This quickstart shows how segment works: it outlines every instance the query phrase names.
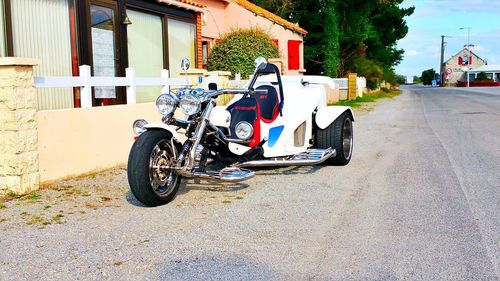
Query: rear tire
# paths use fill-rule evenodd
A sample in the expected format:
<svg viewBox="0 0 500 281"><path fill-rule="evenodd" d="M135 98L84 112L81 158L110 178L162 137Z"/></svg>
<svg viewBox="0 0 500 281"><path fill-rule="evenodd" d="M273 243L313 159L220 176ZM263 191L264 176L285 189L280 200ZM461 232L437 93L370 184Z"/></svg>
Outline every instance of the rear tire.
<svg viewBox="0 0 500 281"><path fill-rule="evenodd" d="M132 147L129 155L127 171L129 184L132 192L137 199L144 204L151 207L162 205L167 203L173 200L179 188L181 180L181 176L170 170L162 170L157 167L170 165L178 149L175 142L173 148L171 140L172 136L169 132L160 130L145 131L134 143Z"/></svg>
<svg viewBox="0 0 500 281"><path fill-rule="evenodd" d="M316 147L320 149L333 148L336 150L336 156L328 159L322 163L329 165L345 166L349 163L352 155L353 143L353 135L352 118L348 112L345 112L337 118L334 122L324 129L317 128L316 137Z"/></svg>

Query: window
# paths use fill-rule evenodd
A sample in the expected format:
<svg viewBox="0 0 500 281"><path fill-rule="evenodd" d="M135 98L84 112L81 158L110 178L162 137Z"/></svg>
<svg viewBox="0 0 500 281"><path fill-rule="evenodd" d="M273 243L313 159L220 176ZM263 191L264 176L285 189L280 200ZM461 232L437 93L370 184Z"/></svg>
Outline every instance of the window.
<svg viewBox="0 0 500 281"><path fill-rule="evenodd" d="M209 42L207 41L203 41L202 44L202 60L203 68L206 69L207 67L208 61L209 45L208 46Z"/></svg>
<svg viewBox="0 0 500 281"><path fill-rule="evenodd" d="M296 70L300 69L300 62L299 49L301 42L302 41L294 40L289 40L288 43L288 69L291 70Z"/></svg>
<svg viewBox="0 0 500 281"><path fill-rule="evenodd" d="M42 61L41 65L34 68L34 76L72 76L72 62L70 26L70 1L66 0L53 0L49 1L41 0L24 0L22 1L10 1L11 5L13 44L14 56L38 58ZM72 89L68 88L55 88L51 89L38 89L38 108L41 110L51 109L72 108L74 103L74 98Z"/></svg>
<svg viewBox="0 0 500 281"><path fill-rule="evenodd" d="M6 41L5 26L4 7L4 0L0 0L0 57L2 57L6 56Z"/></svg>
<svg viewBox="0 0 500 281"><path fill-rule="evenodd" d="M134 66L136 77L159 77L162 69L164 60L163 51L163 28L161 16L152 14L145 13L133 10L127 10L127 14L132 23L127 26L128 59L130 68ZM161 88L158 86L153 86L149 87L137 87L137 102L154 102L160 93Z"/></svg>
<svg viewBox="0 0 500 281"><path fill-rule="evenodd" d="M495 82L500 82L500 73L496 73L495 76Z"/></svg>
<svg viewBox="0 0 500 281"><path fill-rule="evenodd" d="M194 68L196 64L195 55L196 45L195 47L196 37L196 24L173 19L168 19L168 38L169 60L169 69L171 77L180 77L179 73L181 72L181 60L184 58L188 58L191 63L191 68Z"/></svg>
<svg viewBox="0 0 500 281"><path fill-rule="evenodd" d="M476 74L472 73L469 73L469 81L471 82L475 80L476 78Z"/></svg>
<svg viewBox="0 0 500 281"><path fill-rule="evenodd" d="M93 63L93 76L99 76L116 77L115 38L115 21L114 8L91 4L90 6L92 47ZM95 87L95 99L116 99L116 87Z"/></svg>

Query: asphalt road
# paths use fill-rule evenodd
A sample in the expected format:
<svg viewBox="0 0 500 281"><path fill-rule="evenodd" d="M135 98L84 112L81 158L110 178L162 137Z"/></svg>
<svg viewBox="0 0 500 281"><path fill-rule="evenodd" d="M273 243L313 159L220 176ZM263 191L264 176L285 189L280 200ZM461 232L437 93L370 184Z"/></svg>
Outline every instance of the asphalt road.
<svg viewBox="0 0 500 281"><path fill-rule="evenodd" d="M265 280L498 280L500 276L500 90L485 93L462 90L409 87L403 94L393 99L382 101L373 111L359 115L355 123L355 143L353 159L346 167L308 167L258 171L256 177L242 185L222 185L188 182L172 204L156 208L143 208L129 195L124 171L120 170L93 178L77 180L75 184L106 185L121 194L112 207L103 207L81 216L67 216L66 223L49 225L42 229L13 222L0 229L0 279L15 280ZM0 215L19 213L24 207L11 204ZM62 202L54 209L64 208L66 203ZM69 204L78 207L78 200Z"/></svg>

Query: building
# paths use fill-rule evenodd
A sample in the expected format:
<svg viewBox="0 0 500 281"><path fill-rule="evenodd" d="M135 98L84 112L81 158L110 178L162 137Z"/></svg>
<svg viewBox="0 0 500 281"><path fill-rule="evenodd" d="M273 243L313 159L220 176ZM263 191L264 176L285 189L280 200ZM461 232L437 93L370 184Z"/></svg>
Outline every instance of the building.
<svg viewBox="0 0 500 281"><path fill-rule="evenodd" d="M205 9L205 5L189 0L0 0L0 56L32 57L41 59L42 63L35 70L35 76L69 76L78 75L78 65L91 65L94 76L125 76L125 67L135 67L137 76L151 76L158 77L161 69L169 69L171 76L175 76L180 68L180 60L184 57L190 58L193 67L201 67L201 56L197 56L201 48L201 17ZM78 89L38 89L39 109L53 109L79 107L80 102ZM93 92L93 106L125 103L125 89L121 87L99 87ZM138 89L137 98L138 102L154 101L158 94L160 87L145 87Z"/></svg>
<svg viewBox="0 0 500 281"><path fill-rule="evenodd" d="M477 55L469 48L466 47L446 61L444 63L444 70L445 84L452 86L457 86L457 81L467 81L467 75L466 77L467 70L485 65L486 61Z"/></svg>
<svg viewBox="0 0 500 281"><path fill-rule="evenodd" d="M492 80L495 82L500 82L500 65L483 65L483 66L471 69L469 73L470 74L470 78L472 81L477 77L479 73L483 72L486 74L487 78Z"/></svg>
<svg viewBox="0 0 500 281"><path fill-rule="evenodd" d="M203 15L202 34L202 54L203 65L207 64L207 57L213 45L217 43L218 39L224 34L235 28L258 27L269 32L280 51L282 55L282 63L285 74L297 75L305 73L303 57L303 37L307 35L307 31L292 23L250 2L246 0L206 0L202 2L207 6L207 12Z"/></svg>

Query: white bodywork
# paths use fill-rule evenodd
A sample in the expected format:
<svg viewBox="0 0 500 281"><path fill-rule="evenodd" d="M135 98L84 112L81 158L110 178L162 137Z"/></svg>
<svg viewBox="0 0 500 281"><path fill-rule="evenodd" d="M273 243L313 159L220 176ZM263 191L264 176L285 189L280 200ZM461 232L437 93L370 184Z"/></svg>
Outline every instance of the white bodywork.
<svg viewBox="0 0 500 281"><path fill-rule="evenodd" d="M283 115L278 117L270 124L260 121L261 135L260 140L266 138L268 141L263 145L265 158L292 155L306 151L310 147L310 143L312 136L313 120L321 130L327 127L342 114L347 111L354 117L350 107L342 106L327 106L326 102L327 100L325 88L322 84L334 84L330 77L314 76L310 79L306 76L282 76L283 91L285 96L284 100ZM219 120L226 120L229 112L225 110L226 107L218 107L213 111L210 122L218 125L224 123L229 127L229 122L222 122ZM305 130L304 139L301 146L296 146L294 135L295 130L305 121ZM259 77L254 87L262 85L271 85L271 82L276 82L276 77L273 75ZM250 149L248 146L239 145L231 142L229 145L231 152L240 155ZM236 95L228 105L233 103L240 99L243 95ZM276 138L276 132L283 125L282 133ZM313 119L313 113L317 110L315 121ZM303 81L307 81L311 84L302 84Z"/></svg>
<svg viewBox="0 0 500 281"><path fill-rule="evenodd" d="M149 129L160 129L165 130L171 133L174 139L179 142L182 142L177 132L175 127L167 125L163 123L148 123L148 124L144 126L144 128Z"/></svg>

